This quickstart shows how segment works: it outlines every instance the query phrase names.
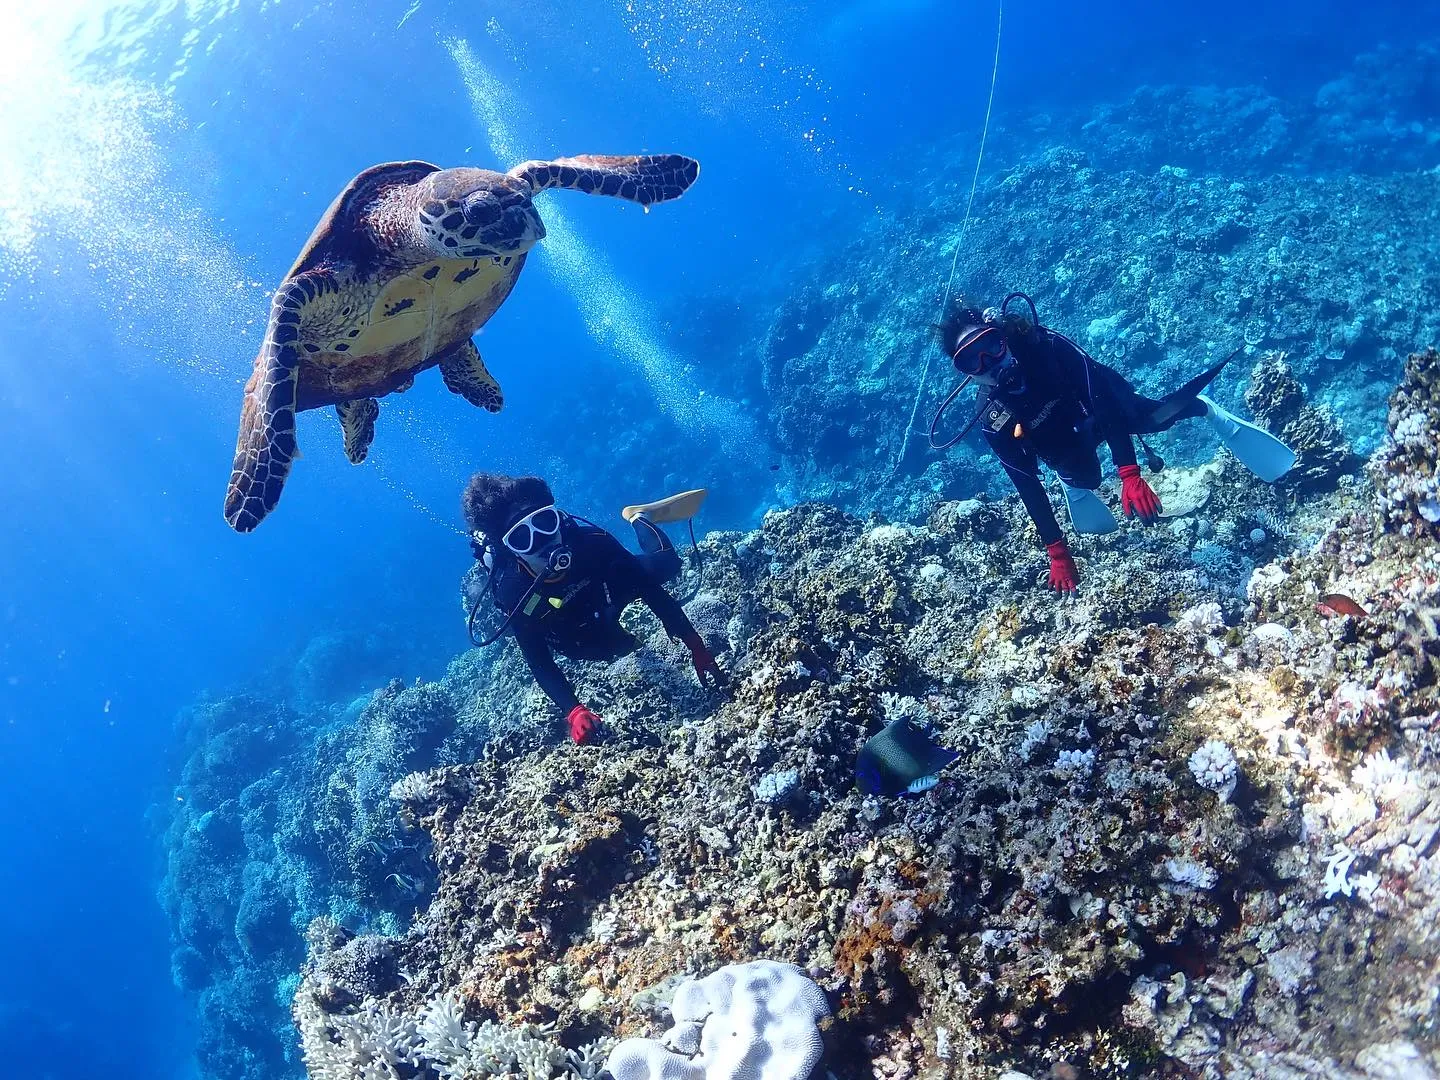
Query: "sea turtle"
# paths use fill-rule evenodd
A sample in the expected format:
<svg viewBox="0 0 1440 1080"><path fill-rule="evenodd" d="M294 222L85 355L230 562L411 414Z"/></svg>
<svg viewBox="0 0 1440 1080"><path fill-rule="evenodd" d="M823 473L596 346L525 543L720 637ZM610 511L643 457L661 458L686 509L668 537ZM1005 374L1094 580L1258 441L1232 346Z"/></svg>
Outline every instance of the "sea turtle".
<svg viewBox="0 0 1440 1080"><path fill-rule="evenodd" d="M357 465L364 460L373 437L379 396L408 389L417 373L437 364L448 389L492 413L502 406L502 394L470 338L509 296L529 251L546 233L531 197L552 187L623 198L647 206L679 197L698 179L699 162L681 155L580 156L522 163L504 173L469 167L446 169L419 160L379 164L356 175L332 203L274 296L266 334L244 393L236 452L223 513L236 531L249 532L275 507L296 452L296 412L334 404L340 417L346 456Z"/></svg>

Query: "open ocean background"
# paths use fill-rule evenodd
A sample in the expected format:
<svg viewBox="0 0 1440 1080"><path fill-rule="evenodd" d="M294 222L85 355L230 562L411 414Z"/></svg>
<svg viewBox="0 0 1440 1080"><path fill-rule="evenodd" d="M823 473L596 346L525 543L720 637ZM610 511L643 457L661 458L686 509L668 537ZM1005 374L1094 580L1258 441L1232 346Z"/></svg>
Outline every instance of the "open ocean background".
<svg viewBox="0 0 1440 1080"><path fill-rule="evenodd" d="M942 168L963 198L971 183L995 57L996 5L956 0L740 4L632 0L538 3L87 2L56 0L0 12L0 836L0 1062L24 1077L195 1077L196 1005L171 983L170 928L155 897L164 869L160 846L181 754L174 718L201 696L247 686L294 698L340 701L394 678L436 677L465 644L454 591L470 555L458 525L458 491L475 467L548 474L565 506L614 526L620 503L659 495L673 482L717 488L701 527L747 528L790 497L763 407L745 397L742 338L801 270L871 229ZM331 409L301 415L302 452L279 510L252 536L233 535L220 517L240 398L274 287L334 194L362 167L395 158L506 168L528 157L676 150L702 160L702 179L683 201L654 211L557 192L539 200L551 235L479 342L508 399L498 418L473 410L427 372L407 394L384 401L370 462L348 466ZM1010 0L980 185L1046 148L1036 113L1084 114L1148 84L1258 86L1278 100L1308 103L1363 52L1440 35L1434 5L1290 2L1189 5ZM949 261L928 256L910 261L911 281L942 287ZM687 463L724 457L731 470L697 476ZM350 642L340 662L321 656L333 640Z"/></svg>

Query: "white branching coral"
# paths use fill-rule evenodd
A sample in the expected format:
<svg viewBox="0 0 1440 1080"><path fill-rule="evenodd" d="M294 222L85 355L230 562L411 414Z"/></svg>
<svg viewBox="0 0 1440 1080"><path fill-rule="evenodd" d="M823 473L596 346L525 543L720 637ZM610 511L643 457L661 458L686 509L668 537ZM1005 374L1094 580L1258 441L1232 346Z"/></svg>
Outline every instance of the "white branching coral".
<svg viewBox="0 0 1440 1080"><path fill-rule="evenodd" d="M1395 799L1404 791L1408 778L1408 771L1404 763L1393 760L1387 749L1381 749L1367 757L1354 771L1351 778L1354 784L1378 801L1385 802Z"/></svg>
<svg viewBox="0 0 1440 1080"><path fill-rule="evenodd" d="M427 1005L418 1027L418 1035L424 1046L426 1057L439 1066L443 1076L448 1074L448 1069L466 1057L475 1037L476 1024L465 1022L458 999L449 994L441 994Z"/></svg>
<svg viewBox="0 0 1440 1080"><path fill-rule="evenodd" d="M1212 738L1201 744L1191 755L1188 762L1191 773L1200 786L1218 794L1222 802L1227 801L1234 792L1239 776L1239 766L1229 746L1221 740Z"/></svg>
<svg viewBox="0 0 1440 1080"><path fill-rule="evenodd" d="M1025 728L1022 739L1016 751L1019 761L1028 762L1035 750L1045 743L1050 734L1050 727L1047 721L1042 718L1031 721Z"/></svg>
<svg viewBox="0 0 1440 1080"><path fill-rule="evenodd" d="M412 1074L408 1070L402 1073L398 1066L417 1066L417 1028L413 1019L370 1000L365 1001L357 1012L338 1014L324 1012L313 995L302 990L295 1001L294 1016L300 1034L303 1058L310 1080L398 1080Z"/></svg>
<svg viewBox="0 0 1440 1080"><path fill-rule="evenodd" d="M460 999L447 992L428 1002L418 1020L368 998L352 1013L326 1013L312 994L302 989L296 1000L294 1011L310 1080L403 1080L429 1068L443 1080L479 1080L486 1077L521 1077L525 1080L549 1080L556 1075L590 1080L599 1074L598 1059L603 1049L597 1043L572 1052L550 1041L544 1031L531 1025L511 1029L487 1020L480 1024L465 1020Z"/></svg>
<svg viewBox="0 0 1440 1080"><path fill-rule="evenodd" d="M895 694L890 692L883 692L879 695L882 709L887 722L902 718L923 723L928 718L924 705L912 696Z"/></svg>
<svg viewBox="0 0 1440 1080"><path fill-rule="evenodd" d="M432 787L424 772L412 772L393 783L389 791L389 795L391 799L402 803L421 802L431 797L432 793Z"/></svg>
<svg viewBox="0 0 1440 1080"><path fill-rule="evenodd" d="M1349 880L1349 871L1357 854L1342 842L1333 853L1326 858L1326 869L1322 887L1325 898L1329 899L1338 894L1348 897L1354 893L1355 883Z"/></svg>

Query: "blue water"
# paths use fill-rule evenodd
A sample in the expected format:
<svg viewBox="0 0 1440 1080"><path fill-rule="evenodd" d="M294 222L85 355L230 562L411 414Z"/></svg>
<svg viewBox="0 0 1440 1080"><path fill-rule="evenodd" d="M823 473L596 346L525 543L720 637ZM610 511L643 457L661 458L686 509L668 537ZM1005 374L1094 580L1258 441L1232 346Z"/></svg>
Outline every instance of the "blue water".
<svg viewBox="0 0 1440 1080"><path fill-rule="evenodd" d="M357 5L294 3L69 3L0 14L0 498L0 822L0 1060L32 1077L193 1075L194 1005L170 984L168 929L154 896L162 869L158 842L179 765L176 713L205 692L286 686L296 659L317 634L370 633L373 667L336 674L324 691L357 693L392 677L436 676L463 644L453 590L468 555L458 528L458 491L473 468L547 472L566 506L608 521L623 501L718 478L691 475L691 458L732 463L703 525L744 528L779 499L753 373L735 369L756 297L782 294L794 267L833 248L904 201L931 143L961 139L956 182L967 190L991 79L997 9L960 0L740 5L651 0L484 4L394 0ZM350 468L328 409L301 416L299 461L278 511L253 536L234 535L219 516L240 399L272 290L334 194L365 165L406 157L505 168L523 157L672 150L699 157L705 173L685 200L653 211L559 192L541 199L552 237L479 342L509 401L498 418L474 411L429 373L383 408L370 463ZM1161 5L1019 2L1007 5L986 173L1036 151L1023 120L1037 110L1084 110L1152 83L1259 84L1276 97L1307 99L1366 49L1438 29L1412 5L1313 3ZM915 264L914 273L941 284L948 266Z"/></svg>

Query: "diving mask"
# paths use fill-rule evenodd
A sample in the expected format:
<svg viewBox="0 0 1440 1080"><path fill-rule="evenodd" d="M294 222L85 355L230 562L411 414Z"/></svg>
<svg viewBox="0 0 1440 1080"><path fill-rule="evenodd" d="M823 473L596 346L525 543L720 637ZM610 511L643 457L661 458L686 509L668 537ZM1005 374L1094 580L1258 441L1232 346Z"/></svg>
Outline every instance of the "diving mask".
<svg viewBox="0 0 1440 1080"><path fill-rule="evenodd" d="M501 542L510 551L522 560L533 573L551 575L563 573L571 567L572 555L568 547L563 544L561 533L563 516L553 504L535 510L521 518L503 534Z"/></svg>
<svg viewBox="0 0 1440 1080"><path fill-rule="evenodd" d="M1018 363L998 327L991 325L970 327L961 337L951 357L956 370L980 383L1008 389L1024 389L1023 376Z"/></svg>

